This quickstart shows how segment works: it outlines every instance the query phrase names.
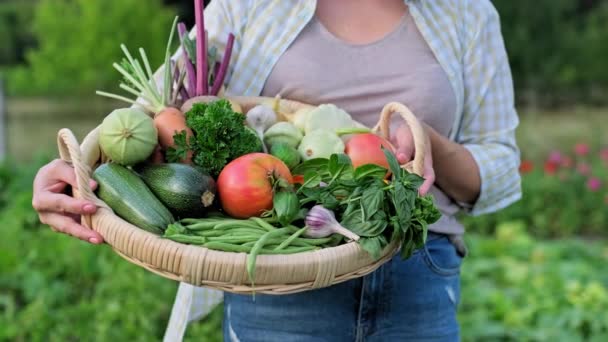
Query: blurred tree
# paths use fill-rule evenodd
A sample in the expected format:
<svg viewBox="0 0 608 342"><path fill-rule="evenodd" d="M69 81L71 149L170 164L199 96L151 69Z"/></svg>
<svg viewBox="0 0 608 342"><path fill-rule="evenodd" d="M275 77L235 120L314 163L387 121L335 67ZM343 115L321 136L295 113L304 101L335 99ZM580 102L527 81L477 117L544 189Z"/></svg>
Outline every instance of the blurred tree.
<svg viewBox="0 0 608 342"><path fill-rule="evenodd" d="M22 62L25 49L32 47L34 43L28 22L32 16L34 10L34 6L37 0L3 0L0 4L0 43L0 65L10 65Z"/></svg>
<svg viewBox="0 0 608 342"><path fill-rule="evenodd" d="M606 49L608 32L608 4L606 0L544 0L528 1L492 0L501 16L502 29L508 50L519 102L552 105L573 102L577 100L592 101L598 89L608 89L608 78L604 61L608 58ZM606 95L601 100L606 104Z"/></svg>
<svg viewBox="0 0 608 342"><path fill-rule="evenodd" d="M32 25L32 32L38 43L38 48L26 53L27 67L21 67L11 72L8 86L10 92L22 94L63 94L73 96L77 94L91 94L96 89L115 89L120 75L110 65L123 59L119 44L123 43L132 51L144 46L153 66L157 66L161 63L174 11L162 5L162 0L147 0L144 7L140 0L40 0L36 7Z"/></svg>

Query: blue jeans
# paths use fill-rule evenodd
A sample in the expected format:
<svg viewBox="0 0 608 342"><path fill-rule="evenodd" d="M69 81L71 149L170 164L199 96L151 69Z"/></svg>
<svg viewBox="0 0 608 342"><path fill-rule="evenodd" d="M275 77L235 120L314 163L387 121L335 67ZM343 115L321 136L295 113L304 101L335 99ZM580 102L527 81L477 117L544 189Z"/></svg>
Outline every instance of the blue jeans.
<svg viewBox="0 0 608 342"><path fill-rule="evenodd" d="M445 235L430 234L426 245L414 253L410 259L402 261L398 255L369 275L326 288L288 295L241 295L226 293L225 298L223 332L225 341L256 341L271 342L326 341L330 342L351 341L459 341L459 327L456 316L460 293L460 267L462 259Z"/></svg>

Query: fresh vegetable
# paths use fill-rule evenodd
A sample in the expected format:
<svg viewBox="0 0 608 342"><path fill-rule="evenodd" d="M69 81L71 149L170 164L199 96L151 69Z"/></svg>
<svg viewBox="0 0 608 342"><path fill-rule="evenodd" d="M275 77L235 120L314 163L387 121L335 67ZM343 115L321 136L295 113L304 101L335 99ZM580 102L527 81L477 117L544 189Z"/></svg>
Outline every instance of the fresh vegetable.
<svg viewBox="0 0 608 342"><path fill-rule="evenodd" d="M180 23L179 27L182 49L186 52L183 56L187 70L189 89L189 97L208 95L218 95L224 82L227 73L235 38L231 32L228 37L224 54L221 63L215 61L215 52L214 47L208 48L207 34L204 23L204 5L202 0L195 0L196 45L188 38L186 26Z"/></svg>
<svg viewBox="0 0 608 342"><path fill-rule="evenodd" d="M193 162L209 172L212 177L216 178L227 163L241 156L262 150L261 141L245 124L245 115L232 111L229 101L223 99L208 103L196 103L186 114L187 123L194 133L194 138L187 141L184 131L173 136L177 146L167 155L168 162L176 162L185 157L188 152L193 152Z"/></svg>
<svg viewBox="0 0 608 342"><path fill-rule="evenodd" d="M356 241L359 240L359 236L339 224L336 220L334 213L320 205L315 205L308 213L305 222L307 228L303 235L313 238L322 238L327 237L335 233L342 235L349 239Z"/></svg>
<svg viewBox="0 0 608 342"><path fill-rule="evenodd" d="M154 118L154 123L158 131L158 137L161 148L171 154L174 150L177 144L174 138L175 135L180 133L185 135L186 142L190 141L193 136L192 130L187 126L184 114L180 111L172 107L168 107L158 113ZM192 151L187 151L185 155L181 155L181 158L177 156L178 162L191 163L192 159ZM172 159L175 160L174 155L172 155Z"/></svg>
<svg viewBox="0 0 608 342"><path fill-rule="evenodd" d="M133 108L123 108L112 111L103 121L100 127L99 138L99 145L102 150L110 160L123 165L132 165L148 158L154 150L157 144L157 132L152 119L139 109Z"/></svg>
<svg viewBox="0 0 608 342"><path fill-rule="evenodd" d="M301 133L292 123L283 121L284 122L279 122L273 125L266 130L264 134L264 140L267 145L272 146L279 143L286 144L294 148L297 148L303 137Z"/></svg>
<svg viewBox="0 0 608 342"><path fill-rule="evenodd" d="M218 192L222 207L228 215L238 218L246 218L254 216L260 216L263 212L272 208L273 202L273 193L277 182L283 182L292 183L292 176L287 166L280 160L274 156L262 153L252 153L237 158L224 167L217 180Z"/></svg>
<svg viewBox="0 0 608 342"><path fill-rule="evenodd" d="M301 159L300 155L296 148L284 143L276 143L271 145L270 154L276 157L281 160L291 169L298 165L300 163Z"/></svg>
<svg viewBox="0 0 608 342"><path fill-rule="evenodd" d="M208 207L213 204L216 192L216 185L214 180L205 171L198 167L177 163L169 163L157 165L144 165L137 169L137 171L145 183L161 202L174 213L177 217L199 217L206 213Z"/></svg>
<svg viewBox="0 0 608 342"><path fill-rule="evenodd" d="M164 233L164 237L177 242L198 245L215 250L239 253L248 253L247 270L250 278L253 282L255 274L255 263L258 254L292 254L316 250L322 248L334 246L341 241L341 236L335 234L330 237L313 239L301 236L306 229L293 226L279 224L275 219L264 219L256 217L248 219L237 219L220 216L198 219L187 218L168 226Z"/></svg>
<svg viewBox="0 0 608 342"><path fill-rule="evenodd" d="M332 104L322 104L306 114L305 131L305 135L307 135L318 130L325 130L333 132L339 129L355 127L356 125L351 116L344 110Z"/></svg>
<svg viewBox="0 0 608 342"><path fill-rule="evenodd" d="M265 105L259 105L254 107L247 112L246 118L246 122L248 126L254 130L262 142L264 138L264 132L277 121L277 116L273 109ZM268 152L267 150L267 146L263 144L263 148L264 152Z"/></svg>
<svg viewBox="0 0 608 342"><path fill-rule="evenodd" d="M98 197L102 200L120 217L132 224L147 231L158 234L162 233L168 225L175 221L172 215L168 210L154 195L139 176L133 171L120 165L113 163L104 163L97 168L93 173L93 177L98 184L96 192Z"/></svg>
<svg viewBox="0 0 608 342"><path fill-rule="evenodd" d="M335 153L343 153L345 147L343 141L333 132L325 130L316 130L305 135L299 145L298 150L303 160L307 160L317 158L328 158Z"/></svg>
<svg viewBox="0 0 608 342"><path fill-rule="evenodd" d="M378 258L385 247L391 242L400 243L402 257L407 258L426 241L427 226L439 219L440 213L434 205L431 195L420 197L417 192L423 181L421 177L405 170L400 167L394 155L389 150L384 150L392 175L391 182L385 182L386 168L373 164L366 164L355 169L347 154L334 154L328 159L315 159L304 162L293 170L293 174L304 174L303 184L295 186L302 206L320 205L333 211L340 224L359 236L358 244L374 258Z"/></svg>
<svg viewBox="0 0 608 342"><path fill-rule="evenodd" d="M278 222L284 225L287 225L294 221L298 215L300 211L300 207L298 198L294 191L290 189L283 189L275 192L273 198L273 206L272 210L276 215Z"/></svg>
<svg viewBox="0 0 608 342"><path fill-rule="evenodd" d="M393 153L395 152L395 147L387 140L373 133L365 133L361 134L355 134L345 143L345 152L350 158L354 167L356 168L365 164L375 164L383 167L387 169L389 168L388 160L383 152L383 148Z"/></svg>
<svg viewBox="0 0 608 342"><path fill-rule="evenodd" d="M305 107L298 109L293 115L291 121L294 125L302 133L306 132L305 131L306 125L307 119L308 121L308 116L312 109L315 109L316 107Z"/></svg>

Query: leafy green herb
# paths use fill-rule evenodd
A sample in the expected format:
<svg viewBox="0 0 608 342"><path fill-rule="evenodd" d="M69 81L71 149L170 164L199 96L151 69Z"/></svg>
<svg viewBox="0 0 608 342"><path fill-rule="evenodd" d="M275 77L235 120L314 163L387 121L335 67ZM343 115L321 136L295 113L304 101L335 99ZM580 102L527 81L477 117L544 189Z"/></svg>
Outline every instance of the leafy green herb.
<svg viewBox="0 0 608 342"><path fill-rule="evenodd" d="M294 191L286 190L275 192L273 199L273 210L279 223L285 226L289 224L298 217L300 210L299 202L297 196Z"/></svg>
<svg viewBox="0 0 608 342"><path fill-rule="evenodd" d="M358 242L362 248L370 254L373 259L378 259L383 249L388 245L388 241L386 239L383 235L372 237L364 237L360 238Z"/></svg>
<svg viewBox="0 0 608 342"><path fill-rule="evenodd" d="M187 135L185 129L180 132L175 134L173 137L175 143L175 147L169 146L166 151L166 157L168 161L173 162L178 162L186 159L188 151L191 149L187 141Z"/></svg>
<svg viewBox="0 0 608 342"><path fill-rule="evenodd" d="M175 150L168 159L169 163L179 161L176 157L183 155L184 151L192 150L194 163L202 167L210 173L214 178L218 176L223 167L237 157L250 153L262 151L260 139L249 129L244 125L245 115L233 111L230 104L227 100L222 99L214 102L194 104L191 110L186 113L186 123L192 130L194 134L189 147L180 132L173 137L176 144Z"/></svg>
<svg viewBox="0 0 608 342"><path fill-rule="evenodd" d="M350 159L345 154L334 154L328 159L315 159L304 162L294 169L294 174L304 174L304 183L297 188L300 205L321 205L333 211L342 225L361 237L358 243L376 259L391 240L400 242L402 257L407 258L426 241L428 225L438 220L440 216L431 196L418 197L418 189L423 182L423 178L400 167L396 158L391 152L384 150L392 173L392 182L386 181L387 169L374 165L366 165L353 169Z"/></svg>

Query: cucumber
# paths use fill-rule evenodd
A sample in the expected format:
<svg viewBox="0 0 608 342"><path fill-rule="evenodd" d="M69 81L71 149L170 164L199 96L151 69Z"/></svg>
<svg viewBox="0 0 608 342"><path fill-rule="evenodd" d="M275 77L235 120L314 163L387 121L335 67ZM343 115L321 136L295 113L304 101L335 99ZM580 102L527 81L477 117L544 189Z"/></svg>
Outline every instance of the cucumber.
<svg viewBox="0 0 608 342"><path fill-rule="evenodd" d="M137 169L142 179L159 200L177 216L181 218L203 216L213 204L216 193L216 184L213 178L206 172L202 168L179 163L167 163L165 164L146 164Z"/></svg>
<svg viewBox="0 0 608 342"><path fill-rule="evenodd" d="M97 196L102 200L120 217L132 224L147 231L158 234L162 234L169 224L173 223L174 219L171 213L154 195L138 175L133 171L123 166L113 163L107 163L99 166L93 174L93 178L97 181L98 185L96 192Z"/></svg>

